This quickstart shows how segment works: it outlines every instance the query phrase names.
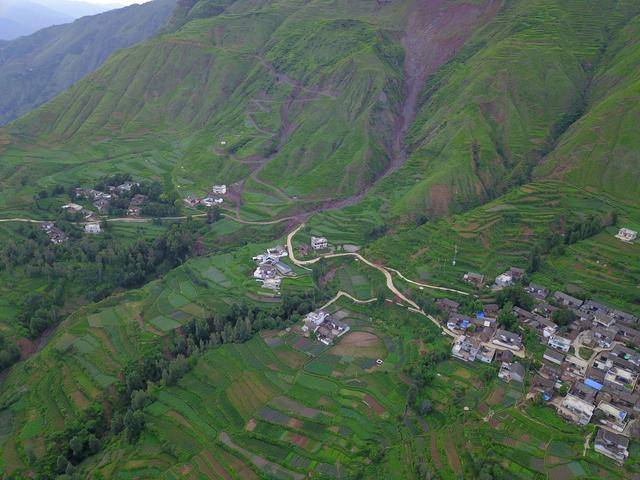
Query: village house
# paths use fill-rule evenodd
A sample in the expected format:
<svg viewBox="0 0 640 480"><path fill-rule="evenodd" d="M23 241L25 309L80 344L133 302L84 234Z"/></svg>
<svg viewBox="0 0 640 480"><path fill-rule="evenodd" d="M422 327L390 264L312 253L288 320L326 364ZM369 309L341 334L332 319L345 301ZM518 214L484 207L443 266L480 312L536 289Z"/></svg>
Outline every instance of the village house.
<svg viewBox="0 0 640 480"><path fill-rule="evenodd" d="M543 286L534 283L530 283L525 289L526 292L533 297L540 300L544 300L549 294L549 290Z"/></svg>
<svg viewBox="0 0 640 480"><path fill-rule="evenodd" d="M501 288L507 287L513 285L514 281L512 276L508 273L503 273L501 274L495 278L495 283L496 287Z"/></svg>
<svg viewBox="0 0 640 480"><path fill-rule="evenodd" d="M127 181L122 184L115 187L115 191L120 194L131 192L134 186L139 188L140 184L139 183L130 181Z"/></svg>
<svg viewBox="0 0 640 480"><path fill-rule="evenodd" d="M496 318L498 314L499 310L499 306L496 304L485 304L483 307L483 312L486 317L492 318Z"/></svg>
<svg viewBox="0 0 640 480"><path fill-rule="evenodd" d="M488 347L484 345L481 345L476 358L482 362L485 363L489 364L492 362L495 355L496 350Z"/></svg>
<svg viewBox="0 0 640 480"><path fill-rule="evenodd" d="M498 329L495 334L492 343L496 345L518 351L522 349L522 337L516 334L502 329Z"/></svg>
<svg viewBox="0 0 640 480"><path fill-rule="evenodd" d="M110 202L110 200L105 198L98 198L93 202L93 206L101 213L107 212L109 208Z"/></svg>
<svg viewBox="0 0 640 480"><path fill-rule="evenodd" d="M446 312L453 313L457 312L460 304L454 301L447 298L439 298L435 300L435 304L441 311Z"/></svg>
<svg viewBox="0 0 640 480"><path fill-rule="evenodd" d="M618 341L635 346L640 346L640 331L636 329L623 325L619 325L614 327L616 334L615 339Z"/></svg>
<svg viewBox="0 0 640 480"><path fill-rule="evenodd" d="M524 269L514 267L510 267L510 269L496 277L495 282L496 287L501 288L513 285L516 281L517 282L521 281L524 277L525 273Z"/></svg>
<svg viewBox="0 0 640 480"><path fill-rule="evenodd" d="M618 344L611 350L610 355L615 357L626 361L637 367L640 367L640 353L627 347Z"/></svg>
<svg viewBox="0 0 640 480"><path fill-rule="evenodd" d="M271 279L277 277L277 272L276 268L272 265L266 264L260 264L256 269L253 275L255 279L262 280Z"/></svg>
<svg viewBox="0 0 640 480"><path fill-rule="evenodd" d="M615 321L619 323L623 323L629 325L634 325L638 323L638 318L633 315L626 312L619 310L615 309L611 311L610 310L609 314Z"/></svg>
<svg viewBox="0 0 640 480"><path fill-rule="evenodd" d="M92 234L98 234L101 232L101 228L99 223L89 223L85 224L84 229L85 233Z"/></svg>
<svg viewBox="0 0 640 480"><path fill-rule="evenodd" d="M202 199L201 199L199 203L204 206L208 208L215 206L213 205L218 205L223 203L223 199L221 198L216 198L208 196Z"/></svg>
<svg viewBox="0 0 640 480"><path fill-rule="evenodd" d="M498 363L502 363L506 362L509 363L513 361L514 356L512 351L508 350L497 350L495 354L495 358Z"/></svg>
<svg viewBox="0 0 640 480"><path fill-rule="evenodd" d="M603 312L599 311L592 314L593 322L594 326L598 326L598 325L603 327L608 328L615 324L615 319Z"/></svg>
<svg viewBox="0 0 640 480"><path fill-rule="evenodd" d="M473 323L473 319L471 317L458 313L454 313L450 315L448 320L446 324L447 328L452 331L458 333L465 333L469 327Z"/></svg>
<svg viewBox="0 0 640 480"><path fill-rule="evenodd" d="M274 277L276 278L267 278L262 281L262 287L268 289L277 291L279 290L281 285L282 279L278 277Z"/></svg>
<svg viewBox="0 0 640 480"><path fill-rule="evenodd" d="M311 236L311 239L310 244L312 249L315 250L320 250L327 249L328 247L328 242L327 238L323 237L319 237Z"/></svg>
<svg viewBox="0 0 640 480"><path fill-rule="evenodd" d="M480 340L462 335L457 338L453 345L451 353L455 357L466 362L471 362L475 361L481 346Z"/></svg>
<svg viewBox="0 0 640 480"><path fill-rule="evenodd" d="M579 380L584 378L588 368L589 362L576 356L572 355L567 355L561 369L561 377L563 381L572 381Z"/></svg>
<svg viewBox="0 0 640 480"><path fill-rule="evenodd" d="M605 374L605 382L621 386L622 387L627 387L631 390L635 389L634 388L638 378L638 374L637 370L628 369L623 367L619 365L613 365Z"/></svg>
<svg viewBox="0 0 640 480"><path fill-rule="evenodd" d="M270 248L267 249L267 254L270 256L279 258L283 258L288 256L288 253L284 246L280 245L277 245L277 246Z"/></svg>
<svg viewBox="0 0 640 480"><path fill-rule="evenodd" d="M576 391L575 386L570 393L568 393L557 408L557 411L559 415L576 424L583 426L588 424L592 418L595 407L592 402L595 398L595 393L591 399L591 395L585 394L579 387ZM583 398L573 393L584 394ZM582 385L586 388L591 388L586 386Z"/></svg>
<svg viewBox="0 0 640 480"><path fill-rule="evenodd" d="M593 341L598 347L607 349L611 347L613 343L616 334L616 330L602 327L597 327L592 330L592 335Z"/></svg>
<svg viewBox="0 0 640 480"><path fill-rule="evenodd" d="M551 349L547 348L543 355L543 359L544 359L558 365L560 365L564 362L565 356L565 355L561 353Z"/></svg>
<svg viewBox="0 0 640 480"><path fill-rule="evenodd" d="M595 415L599 423L617 432L622 433L628 424L629 413L625 408L617 407L607 402L600 402L596 408Z"/></svg>
<svg viewBox="0 0 640 480"><path fill-rule="evenodd" d="M61 207L63 210L75 213L79 212L83 210L82 206L75 203L69 203L67 204L66 204Z"/></svg>
<svg viewBox="0 0 640 480"><path fill-rule="evenodd" d="M531 392L538 393L542 396L543 400L548 402L553 398L556 381L552 379L543 377L541 375L537 375L532 379L531 388Z"/></svg>
<svg viewBox="0 0 640 480"><path fill-rule="evenodd" d="M61 230L55 226L53 222L46 222L41 224L41 228L47 235L52 243L57 245L65 242L68 238L66 234Z"/></svg>
<svg viewBox="0 0 640 480"><path fill-rule="evenodd" d="M227 191L227 186L223 184L224 185L213 185L212 188L211 193L215 195L226 195Z"/></svg>
<svg viewBox="0 0 640 480"><path fill-rule="evenodd" d="M558 307L552 305L547 302L540 302L533 307L533 312L547 318L550 318L554 311L558 311Z"/></svg>
<svg viewBox="0 0 640 480"><path fill-rule="evenodd" d="M606 402L617 406L624 407L628 411L633 411L635 414L640 413L640 396L638 393L627 391L629 390L613 385L604 385L600 390L596 399L597 402Z"/></svg>
<svg viewBox="0 0 640 480"><path fill-rule="evenodd" d="M503 362L497 377L508 383L514 381L520 383L524 383L525 374L525 370L523 365L517 362L509 363Z"/></svg>
<svg viewBox="0 0 640 480"><path fill-rule="evenodd" d="M554 299L558 304L567 308L574 308L578 309L583 303L583 301L559 291L556 291L553 296Z"/></svg>
<svg viewBox="0 0 640 480"><path fill-rule="evenodd" d="M496 330L497 324L496 320L483 316L479 315L472 319L472 323L471 327L473 331L474 336L478 337L484 342L489 342L494 335Z"/></svg>
<svg viewBox="0 0 640 480"><path fill-rule="evenodd" d="M553 335L549 337L548 344L549 347L554 348L563 352L567 353L571 346L571 340L565 338L558 335Z"/></svg>
<svg viewBox="0 0 640 480"><path fill-rule="evenodd" d="M187 207L195 208L199 203L199 200L195 197L191 195L189 195L183 200Z"/></svg>
<svg viewBox="0 0 640 480"><path fill-rule="evenodd" d="M349 331L350 327L344 323L335 319L325 311L321 310L311 312L304 318L302 330L304 332L312 332L316 334L316 338L322 343L326 345L332 344L334 340Z"/></svg>
<svg viewBox="0 0 640 480"><path fill-rule="evenodd" d="M281 261L279 261L275 263L275 267L281 275L288 276L293 275L294 272L290 266L286 264Z"/></svg>
<svg viewBox="0 0 640 480"><path fill-rule="evenodd" d="M599 313L605 315L606 315L610 312L610 308L598 302L591 300L586 300L579 309L591 314Z"/></svg>
<svg viewBox="0 0 640 480"><path fill-rule="evenodd" d="M629 243L635 241L637 237L637 233L636 231L625 228L621 228L618 233L614 236L624 242Z"/></svg>
<svg viewBox="0 0 640 480"><path fill-rule="evenodd" d="M469 283L474 285L476 288L480 289L484 287L484 275L477 273L473 272L469 272L465 274L464 273L463 280Z"/></svg>
<svg viewBox="0 0 640 480"><path fill-rule="evenodd" d="M628 451L629 439L619 434L600 428L599 427L594 444L594 450L608 457L621 464L625 462L628 456Z"/></svg>

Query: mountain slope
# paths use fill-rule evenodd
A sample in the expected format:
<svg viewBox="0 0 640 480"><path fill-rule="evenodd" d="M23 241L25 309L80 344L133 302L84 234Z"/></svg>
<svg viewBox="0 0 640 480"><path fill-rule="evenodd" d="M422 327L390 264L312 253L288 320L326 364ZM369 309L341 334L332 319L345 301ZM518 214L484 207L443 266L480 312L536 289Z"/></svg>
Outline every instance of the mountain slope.
<svg viewBox="0 0 640 480"><path fill-rule="evenodd" d="M565 178L578 185L597 191L604 191L633 203L640 193L640 185L637 180L640 175L640 139L637 128L640 118L640 17L635 17L613 39L604 55L604 59L593 80L593 84L585 98L585 113L564 135L556 148L537 171L539 177L552 176Z"/></svg>
<svg viewBox="0 0 640 480"><path fill-rule="evenodd" d="M553 147L567 120L576 116L576 109L590 84L593 71L608 40L608 31L614 31L638 11L638 6L630 2L598 2L582 1L560 2L540 0L531 2L510 2L488 26L471 39L459 55L429 79L422 93L421 108L407 138L410 154L406 165L376 189L377 195L385 195L390 203L389 210L393 216L441 215L450 211L461 211L500 195L512 186L528 181L532 170Z"/></svg>
<svg viewBox="0 0 640 480"><path fill-rule="evenodd" d="M53 25L63 24L72 21L75 17L35 2L27 1L5 0L0 5L0 40L10 40L21 36L28 35L40 29Z"/></svg>
<svg viewBox="0 0 640 480"><path fill-rule="evenodd" d="M172 156L155 157L160 171L141 171L142 175L161 175L184 195L203 193L211 182L233 184L238 215L255 219L356 202L376 182L371 201L382 201L386 215L400 221L461 211L489 200L526 181L574 119L580 117L584 95L591 87L611 35L638 13L638 2L608 0L594 4L588 0L519 2L431 0L427 2L339 2L330 6L322 2L201 0L180 3L165 35L114 56L104 67L8 130L6 138L2 208L20 208L33 193L21 186L69 181L69 167L84 179L99 165L106 170L131 163L152 145L165 144ZM58 165L52 156L51 145L68 161ZM15 166L34 159L29 172Z"/></svg>
<svg viewBox="0 0 640 480"><path fill-rule="evenodd" d="M0 99L0 125L18 117L49 100L101 65L111 53L121 48L127 47L146 39L163 27L174 8L176 0L157 0L141 5L136 5L90 17L85 17L72 23L48 28L28 36L0 45L0 88L5 93Z"/></svg>

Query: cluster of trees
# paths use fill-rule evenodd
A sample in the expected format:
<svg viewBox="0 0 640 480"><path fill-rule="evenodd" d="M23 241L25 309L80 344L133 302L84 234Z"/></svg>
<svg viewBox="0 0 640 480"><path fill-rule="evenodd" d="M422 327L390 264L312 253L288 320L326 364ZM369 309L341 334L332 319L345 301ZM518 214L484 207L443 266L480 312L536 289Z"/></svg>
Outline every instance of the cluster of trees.
<svg viewBox="0 0 640 480"><path fill-rule="evenodd" d="M436 366L449 358L449 351L446 345L440 343L432 350L423 356L420 363L412 365L405 369L405 373L409 376L412 382L407 392L407 402L409 406L424 415L431 412L431 405L429 400L418 403L418 398L421 391L431 384L436 375Z"/></svg>
<svg viewBox="0 0 640 480"><path fill-rule="evenodd" d="M197 356L206 350L224 343L240 343L250 339L254 332L264 328L283 328L299 319L314 308L312 296L286 295L281 304L268 308L248 307L244 304L234 304L225 314L211 314L202 320L195 320L188 323L179 330L172 333L169 342L170 358L160 352L159 347L148 351L140 359L127 365L124 371L124 383L120 385L119 398L119 408L114 412L111 422L111 433L115 435L123 433L130 442L136 442L144 428L143 408L154 400L154 386L159 384L167 386L175 385L191 368Z"/></svg>
<svg viewBox="0 0 640 480"><path fill-rule="evenodd" d="M10 366L19 360L20 356L19 350L15 344L7 339L0 333L0 371L1 371Z"/></svg>
<svg viewBox="0 0 640 480"><path fill-rule="evenodd" d="M501 307L497 319L499 325L504 329L513 332L518 332L519 328L519 323L517 318L513 311L513 307L517 306L529 311L533 308L533 299L526 293L521 285L516 285L505 288L498 293L496 297L497 304Z"/></svg>
<svg viewBox="0 0 640 480"><path fill-rule="evenodd" d="M75 242L71 241L60 245L53 245L39 228L32 226L20 226L18 233L23 238L16 238L3 243L0 247L0 269L22 269L27 276L48 279L50 288L28 293L21 302L17 320L25 329L29 337L36 338L48 328L62 320L64 302L72 293L81 289L90 301L100 301L117 288L133 288L141 286L151 277L171 269L182 263L194 252L199 228L195 222L185 222L173 225L165 232L152 240L140 239L132 243L122 242L108 235L88 237L84 236ZM4 338L0 346L0 371L17 361L16 346L9 340Z"/></svg>
<svg viewBox="0 0 640 480"><path fill-rule="evenodd" d="M600 216L594 215L589 215L580 220L577 220L567 226L563 235L559 226L565 223L561 220L555 222L557 226L551 229L550 233L545 237L534 245L529 255L529 264L527 269L528 273L533 273L539 270L542 256L551 253L562 255L566 246L588 238L600 232L607 227L613 225L617 222L617 216L616 212L612 211Z"/></svg>

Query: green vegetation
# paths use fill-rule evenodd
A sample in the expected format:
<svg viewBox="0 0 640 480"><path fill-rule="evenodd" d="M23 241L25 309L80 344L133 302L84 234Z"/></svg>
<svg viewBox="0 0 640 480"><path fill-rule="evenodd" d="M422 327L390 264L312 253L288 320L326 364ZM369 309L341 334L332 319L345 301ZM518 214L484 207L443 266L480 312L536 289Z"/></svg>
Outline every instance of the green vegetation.
<svg viewBox="0 0 640 480"><path fill-rule="evenodd" d="M0 126L5 124L50 100L87 74L95 70L115 51L138 43L153 35L166 23L175 5L175 0L156 0L141 6L136 5L90 17L82 18L72 23L54 26L2 44L0 48L0 88L4 93L0 99Z"/></svg>
<svg viewBox="0 0 640 480"><path fill-rule="evenodd" d="M253 256L282 241L294 225L307 221L292 244L299 257L316 255L306 249L312 236L326 236L336 253L359 251L368 260L388 266L400 292L440 318L433 299L444 295L462 301L461 312L477 312L479 299L418 285L409 280L472 292L462 275L473 270L491 279L511 266L525 268L529 280L639 314L640 243L623 244L613 236L619 226L640 230L640 212L637 202L638 134L634 131L638 88L638 2L573 0L337 2L183 0L163 33L138 46L115 53L103 66L45 105L0 130L0 219L56 219L71 240L53 247L34 224L0 222L0 367L25 357L4 375L0 397L0 472L9 477L76 478L431 478L452 479L625 478L640 471L638 445L623 469L583 446L590 431L569 425L535 400L522 398L526 386L498 383L494 366L461 364L448 358L449 342L429 320L398 305L382 272L350 257L325 259L284 279L279 295L264 289L252 278ZM136 225L110 219L101 237L84 238L74 219L58 216L66 191L116 180L135 178L152 201L151 216L174 216L186 195L199 195L224 182L230 189L221 207L194 219L161 219ZM329 348L298 330L302 314L327 302L339 290L371 303L360 305L344 298L328 307L352 329ZM473 292L500 305L499 324L514 331L513 305L529 306L518 286L495 296L486 290ZM526 331L527 365L541 356L541 345ZM572 316L562 310L554 320L569 325ZM110 215L119 215L127 202L115 203Z"/></svg>

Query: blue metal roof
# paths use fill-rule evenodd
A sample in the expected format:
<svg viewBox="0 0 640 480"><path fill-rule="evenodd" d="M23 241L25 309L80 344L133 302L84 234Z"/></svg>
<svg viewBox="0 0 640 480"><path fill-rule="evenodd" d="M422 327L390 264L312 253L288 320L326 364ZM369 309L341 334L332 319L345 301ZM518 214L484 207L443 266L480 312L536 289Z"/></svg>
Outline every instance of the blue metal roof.
<svg viewBox="0 0 640 480"><path fill-rule="evenodd" d="M586 380L585 378L584 384L593 388L597 390L601 390L603 387L603 385L589 378L587 378Z"/></svg>

